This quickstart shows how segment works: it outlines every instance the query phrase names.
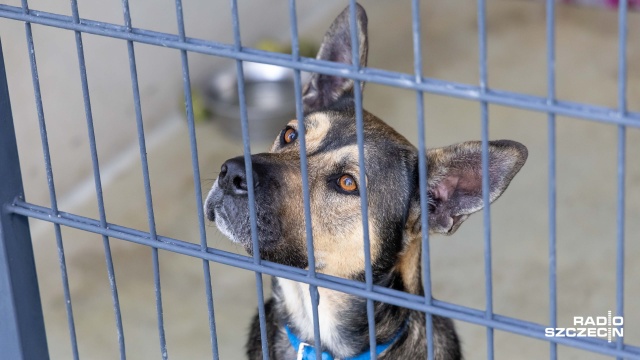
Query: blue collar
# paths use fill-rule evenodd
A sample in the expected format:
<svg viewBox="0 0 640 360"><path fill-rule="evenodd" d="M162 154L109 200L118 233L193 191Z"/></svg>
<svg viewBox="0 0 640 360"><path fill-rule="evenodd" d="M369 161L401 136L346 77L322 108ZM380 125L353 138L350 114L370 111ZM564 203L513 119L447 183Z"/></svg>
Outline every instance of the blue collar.
<svg viewBox="0 0 640 360"><path fill-rule="evenodd" d="M297 360L316 360L316 351L314 347L300 340L290 329L288 325L285 328L287 335L292 346L297 352ZM376 345L376 354L379 355L388 348L396 341L397 341L404 332L407 326L408 321L405 321L405 323L394 337L389 341L383 344ZM370 354L370 350L355 356L342 359L343 360L368 360L371 358ZM334 360L334 357L327 352L322 352L321 356L322 360Z"/></svg>

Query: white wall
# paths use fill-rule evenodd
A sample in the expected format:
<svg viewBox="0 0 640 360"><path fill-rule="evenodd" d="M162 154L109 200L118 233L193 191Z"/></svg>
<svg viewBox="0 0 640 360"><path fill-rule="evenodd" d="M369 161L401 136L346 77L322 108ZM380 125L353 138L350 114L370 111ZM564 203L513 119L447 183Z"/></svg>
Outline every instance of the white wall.
<svg viewBox="0 0 640 360"><path fill-rule="evenodd" d="M74 32L33 24L35 48L57 192L62 202L76 190L78 183L91 179L92 173ZM83 38L91 100L101 168L106 168L123 150L138 146L126 41L85 34ZM9 87L27 199L31 202L48 205L49 199L41 148L24 25L16 20L0 19L0 32L7 70ZM181 107L183 86L179 51L137 43L135 47L145 130L147 135L151 134ZM243 44L251 45L265 37L288 39L290 32L287 2L276 0L259 1L238 1ZM233 39L229 1L185 0L183 4L187 36L230 43ZM165 0L132 0L130 5L133 27L177 34L177 25L174 1ZM124 24L120 1L93 1L79 1L79 11L82 18L118 24ZM299 26L302 30L316 19L320 19L344 4L337 2L330 3L298 1ZM198 83L225 60L191 53L189 58L192 83ZM70 1L33 0L29 5L31 9L70 15ZM20 7L20 0L12 0L3 3Z"/></svg>

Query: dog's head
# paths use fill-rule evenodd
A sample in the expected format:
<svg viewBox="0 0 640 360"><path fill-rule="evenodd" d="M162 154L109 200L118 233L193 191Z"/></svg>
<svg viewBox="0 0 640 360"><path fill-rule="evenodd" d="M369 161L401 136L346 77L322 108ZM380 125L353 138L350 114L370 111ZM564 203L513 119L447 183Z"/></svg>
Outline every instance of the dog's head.
<svg viewBox="0 0 640 360"><path fill-rule="evenodd" d="M311 219L317 271L343 277L357 276L364 271L364 255L359 158L356 130L353 80L315 73L303 91L304 117ZM394 265L411 240L418 238L421 232L417 149L388 125L368 112L363 111L364 135L364 155L372 261L374 269L382 271ZM261 258L302 268L308 267L307 255L298 120L292 120L278 134L269 153L251 155L258 238ZM451 235L468 216L482 208L481 142L466 142L448 147L429 150L427 154L428 174L429 232ZM208 219L215 222L221 232L253 254L245 161L241 156L226 161L207 198L205 209ZM527 149L519 143L504 140L489 142L490 201L498 198L527 159ZM352 49L348 8L344 10L332 24L318 53L318 59L351 64ZM360 62L364 67L367 57L367 18L363 9L359 5L356 12Z"/></svg>

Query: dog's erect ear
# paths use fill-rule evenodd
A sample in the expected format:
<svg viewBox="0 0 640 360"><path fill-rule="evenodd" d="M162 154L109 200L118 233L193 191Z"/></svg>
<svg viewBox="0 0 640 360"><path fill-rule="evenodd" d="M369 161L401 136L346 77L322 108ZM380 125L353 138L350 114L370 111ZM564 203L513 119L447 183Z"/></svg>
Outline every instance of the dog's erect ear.
<svg viewBox="0 0 640 360"><path fill-rule="evenodd" d="M306 113L315 111L328 106L343 96L353 96L353 80L340 77L314 73L303 91L303 99L304 109ZM324 60L347 64L352 64L352 50L350 16L349 6L334 20L334 21L325 35L323 41L316 58L320 60ZM368 49L367 30L367 17L364 9L356 3L356 25L358 40L360 66L366 66Z"/></svg>
<svg viewBox="0 0 640 360"><path fill-rule="evenodd" d="M462 143L442 148L427 150L428 166L429 226L430 232L450 235L454 233L463 221L467 219L469 215L483 209L482 177L481 142L476 141ZM489 196L490 202L495 201L506 189L513 178L525 163L528 153L526 147L520 143L508 140L489 141ZM420 218L413 219L412 231L420 232ZM419 210L412 213L419 214Z"/></svg>

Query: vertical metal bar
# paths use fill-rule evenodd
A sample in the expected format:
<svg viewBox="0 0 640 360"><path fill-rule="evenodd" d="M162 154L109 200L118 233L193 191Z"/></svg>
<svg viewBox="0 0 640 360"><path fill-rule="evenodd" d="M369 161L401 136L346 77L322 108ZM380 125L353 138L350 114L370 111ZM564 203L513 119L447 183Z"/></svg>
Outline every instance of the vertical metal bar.
<svg viewBox="0 0 640 360"><path fill-rule="evenodd" d="M89 141L94 177L97 201L101 227L106 229L107 225L106 217L97 151L94 127L89 92L88 83L82 38L80 31L75 31L75 36L82 88ZM119 346L120 358L122 360L126 359L125 350L125 345L121 313L114 269L110 245L108 236L102 235L106 264L112 297L116 325L117 337ZM79 14L77 0L71 0L73 22L79 24Z"/></svg>
<svg viewBox="0 0 640 360"><path fill-rule="evenodd" d="M181 59L186 111L189 133L191 157L192 157L192 168L194 179L194 187L197 209L200 238L200 247L201 251L206 252L208 248L205 228L204 215L202 196L201 176L200 175L195 127L189 70L188 59L186 50L181 50ZM213 358L218 359L219 357L212 290L210 267L209 261L203 260L203 269L205 281L205 292L208 309L210 336ZM178 28L180 40L184 42L186 38L183 13L181 0L176 0L176 12Z"/></svg>
<svg viewBox="0 0 640 360"><path fill-rule="evenodd" d="M618 126L617 171L618 176L617 185L617 248L616 255L617 259L616 266L616 316L624 317L624 270L625 226L625 185L626 163L626 127L622 125ZM620 350L623 348L623 337L616 337L616 348ZM617 359L622 360L619 356Z"/></svg>
<svg viewBox="0 0 640 360"><path fill-rule="evenodd" d="M136 120L142 170L143 180L145 191L145 198L147 209L147 215L151 238L157 240L156 228L154 215L147 156L139 93L135 55L132 41L128 41L129 60L134 99L134 104L136 115ZM154 284L156 304L156 313L157 317L160 348L161 355L163 359L168 359L168 356L164 326L161 286L159 269L160 270L158 254L158 249L152 247L152 260L154 275ZM131 32L131 21L129 11L128 0L123 0L123 9L127 30Z"/></svg>
<svg viewBox="0 0 640 360"><path fill-rule="evenodd" d="M492 320L493 314L493 300L491 246L491 235L489 187L489 154L488 141L489 135L488 112L488 105L486 101L481 101L482 143L482 179L484 227L484 242L485 276L486 306L485 317ZM478 0L479 54L480 93L486 93L487 89L487 57L486 14L486 0ZM494 359L494 335L493 328L487 326L487 359Z"/></svg>
<svg viewBox="0 0 640 360"><path fill-rule="evenodd" d="M58 216L58 209L50 154L40 88L31 24L27 22L25 27L32 77L36 107L40 131L41 142L45 164L45 169L51 205L51 216ZM54 229L58 253L58 257L61 273L61 277L67 315L68 326L70 337L72 354L74 359L78 360L79 356L75 326L65 256L60 225L54 223ZM22 0L22 8L24 14L28 14L29 10L27 0Z"/></svg>
<svg viewBox="0 0 640 360"><path fill-rule="evenodd" d="M302 177L303 193L303 201L305 216L305 226L307 247L308 267L309 267L308 274L309 278L316 278L316 273L315 258L313 242L311 213L310 208L310 200L308 178L308 165L306 147L306 131L304 121L302 98L302 88L300 71L294 69L294 88L296 103L296 117L298 121L298 137L300 149L300 164ZM312 308L312 312L314 333L314 345L316 350L316 360L322 360L322 352L319 323L318 307L319 303L319 294L317 286L313 285L309 285L309 289ZM290 19L290 23L292 39L291 45L292 49L292 59L295 61L300 61L296 4L296 0L289 0Z"/></svg>
<svg viewBox="0 0 640 360"><path fill-rule="evenodd" d="M366 174L364 144L364 132L362 102L362 94L361 81L354 79L354 92L356 116L357 143L359 154L359 167L360 171L359 178L360 195L364 246L365 272L366 291L373 291L373 276L372 271L368 219L368 200L366 186ZM350 22L352 53L352 66L355 71L360 71L360 60L356 12L356 0L350 0L349 6L350 10ZM369 332L369 338L371 353L371 358L375 360L378 357L375 351L376 347L376 338L374 304L372 299L367 299L367 313Z"/></svg>
<svg viewBox="0 0 640 360"><path fill-rule="evenodd" d="M617 259L616 266L616 316L624 317L624 259L625 237L625 187L626 165L626 127L619 124L618 129L617 170L617 249L616 255ZM618 74L618 108L621 116L626 115L627 109L627 86L626 82L627 70L626 50L627 42L627 16L628 0L621 0L619 3L619 35ZM620 350L624 347L623 337L616 337L616 348ZM617 359L621 360L623 358L619 357Z"/></svg>
<svg viewBox="0 0 640 360"><path fill-rule="evenodd" d="M557 220L556 211L556 136L555 113L548 112L548 139L549 147L548 158L549 176L548 183L549 239L549 307L550 327L554 328L557 327L557 291L556 258L556 224ZM546 26L547 48L547 104L552 105L555 101L556 92L555 89L555 0L546 0ZM557 344L554 342L550 342L550 359L553 360L557 359Z"/></svg>
<svg viewBox="0 0 640 360"><path fill-rule="evenodd" d="M249 129L244 86L244 77L242 60L236 60L236 66L238 81L238 89L243 146L243 151L247 181L250 222L253 253L253 260L256 265L261 263L259 247L256 217L254 185L251 157ZM267 335L265 314L262 273L255 271L259 323L261 334L261 344L263 356L263 360L269 360ZM234 47L237 52L242 50L239 20L237 4L237 0L231 0L232 21L234 38Z"/></svg>
<svg viewBox="0 0 640 360"><path fill-rule="evenodd" d="M428 215L428 201L427 188L428 184L427 161L425 134L424 103L423 91L416 91L417 111L418 141L419 158L418 162L419 172L422 240L422 255L421 262L423 283L425 302L428 306L432 304L432 288L430 266L430 256ZM415 81L421 84L422 80L422 63L421 30L420 5L419 0L412 0L412 21ZM427 353L427 360L434 360L433 332L433 318L431 313L425 313L426 321Z"/></svg>
<svg viewBox="0 0 640 360"><path fill-rule="evenodd" d="M40 359L49 359L45 329L32 245L28 221L26 217L10 213L4 208L16 199L24 200L24 194L14 127L10 103L8 86L2 48L0 43L0 174L2 174L2 186L0 186L0 295L0 348L4 357L17 360Z"/></svg>
<svg viewBox="0 0 640 360"><path fill-rule="evenodd" d="M128 45L130 69L132 81L138 138L140 153L142 171L148 222L151 239L159 241L157 237L155 219L150 183L147 155L142 118L134 50L132 41L128 41ZM166 360L168 356L164 326L162 299L160 276L160 270L158 252L158 248L152 248L152 263L154 275L154 283L156 306L156 314L158 323L158 327L160 350L162 358ZM128 0L123 0L123 10L126 28L128 32L131 32L131 21L128 4Z"/></svg>

